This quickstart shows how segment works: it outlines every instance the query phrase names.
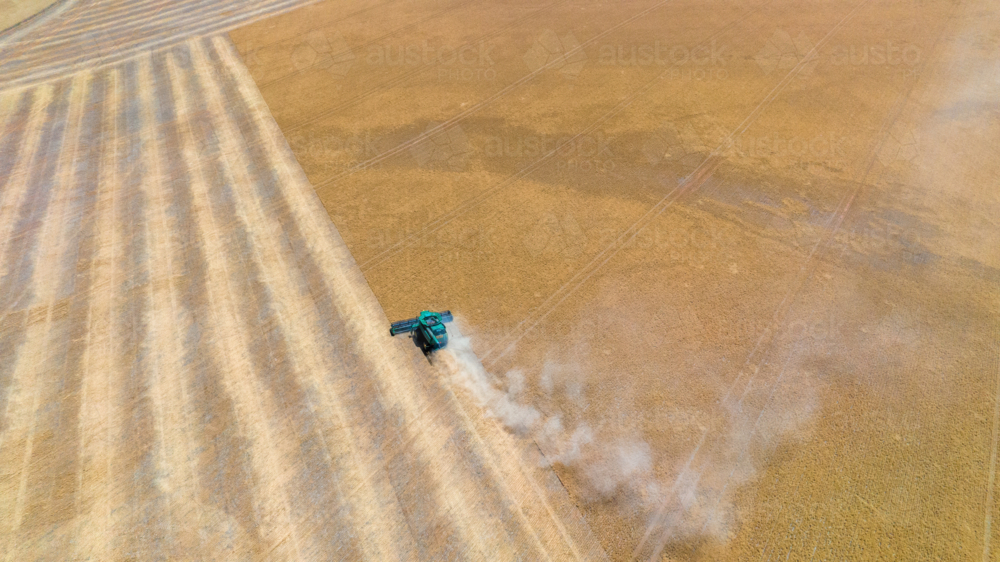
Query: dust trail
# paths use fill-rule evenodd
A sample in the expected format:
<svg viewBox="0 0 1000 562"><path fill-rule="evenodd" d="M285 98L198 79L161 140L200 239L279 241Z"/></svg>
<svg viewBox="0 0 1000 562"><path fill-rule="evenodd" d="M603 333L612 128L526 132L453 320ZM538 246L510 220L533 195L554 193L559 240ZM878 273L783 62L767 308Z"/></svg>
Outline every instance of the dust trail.
<svg viewBox="0 0 1000 562"><path fill-rule="evenodd" d="M623 492L636 492L644 496L658 488L652 476L652 458L650 445L638 437L607 437L582 420L570 427L563 412L544 412L524 398L525 376L519 369L506 372L502 381L486 370L473 350L470 338L463 335L456 321L449 329L450 335L448 347L435 356L435 364L444 371L452 383L465 389L488 414L497 419L512 432L533 439L545 454L547 465L561 465L573 472L583 485L585 499L597 501L619 495ZM569 386L565 390L571 398L582 400L579 387ZM551 365L546 365L542 372L551 391Z"/></svg>
<svg viewBox="0 0 1000 562"><path fill-rule="evenodd" d="M676 477L673 485L656 514L651 517L645 535L633 553L633 559L658 560L666 547L672 543L711 541L717 543L724 543L733 538L739 526L736 489L757 479L767 460L780 444L805 437L809 420L813 418L817 403L817 384L814 375L797 367L798 354L792 350L775 373L761 373L767 379L754 387L748 386L739 400L722 404L716 420L709 420L711 429L706 428L698 445Z"/></svg>
<svg viewBox="0 0 1000 562"><path fill-rule="evenodd" d="M764 369L757 384L747 386L741 395L709 409L683 409L674 401L662 404L672 427L666 440L646 441L642 418L660 414L640 411L623 399L633 391L627 383L611 395L589 405L587 401L587 373L596 367L582 348L575 348L568 363L551 360L536 368L529 366L497 374L487 371L473 350L471 338L462 334L460 318L450 327L450 344L432 359L450 383L463 389L491 416L499 421L510 431L534 440L545 454L547 465L559 465L572 480L572 492L588 502L611 502L627 517L645 521L646 537L634 537L638 545L633 556L642 559L661 554L664 547L673 543L725 543L733 538L740 524L736 496L740 487L757 479L777 446L805 435L817 404L818 384L815 376L802 367L800 356L792 350L775 369ZM679 458L675 452L697 443L694 453ZM613 403L612 410L600 408Z"/></svg>

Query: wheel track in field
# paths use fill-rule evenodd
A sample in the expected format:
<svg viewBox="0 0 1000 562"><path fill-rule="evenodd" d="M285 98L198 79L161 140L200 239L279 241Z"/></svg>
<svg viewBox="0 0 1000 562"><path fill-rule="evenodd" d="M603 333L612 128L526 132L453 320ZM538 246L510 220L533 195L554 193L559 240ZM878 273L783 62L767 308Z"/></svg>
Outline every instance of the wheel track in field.
<svg viewBox="0 0 1000 562"><path fill-rule="evenodd" d="M886 113L871 147L860 160L861 164L854 180L855 189L843 197L831 217L824 236L817 242L801 264L795 279L776 310L769 325L760 337L733 381L720 401L724 406L732 401L734 391L740 383L745 373L750 373L743 385L743 390L733 407L740 407L747 396L756 377L762 372L767 356L773 351L774 337L780 329L800 293L817 268L816 258L827 250L858 196L870 182L870 176L879 152L889 136L893 126L902 113L919 79L920 73L916 72L913 79L903 88L892 107ZM648 559L652 560L660 555L667 542L672 527L667 526L662 529L661 536ZM939 32L932 43L929 52L935 51L950 23L950 16L942 24ZM637 557L645 542L652 535L652 523L632 557ZM771 397L784 372L783 367L771 387ZM702 440L692 453L691 460L695 458L701 449ZM772 401L769 397L758 416L758 420ZM793 349L783 363L787 365L795 353ZM957 10L957 4L952 7L951 15ZM654 521L662 522L662 513ZM926 66L929 56L920 66ZM749 451L745 450L740 453L745 456ZM681 474L677 476L678 481L685 475ZM710 516L704 525L712 521Z"/></svg>

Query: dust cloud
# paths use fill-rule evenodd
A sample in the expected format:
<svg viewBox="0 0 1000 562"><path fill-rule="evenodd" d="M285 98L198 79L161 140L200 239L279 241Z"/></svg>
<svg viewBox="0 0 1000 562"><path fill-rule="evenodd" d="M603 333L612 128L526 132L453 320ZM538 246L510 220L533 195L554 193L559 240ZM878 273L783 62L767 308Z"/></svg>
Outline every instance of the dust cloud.
<svg viewBox="0 0 1000 562"><path fill-rule="evenodd" d="M798 365L791 354L778 372L749 375L729 393L717 388L718 397L728 396L712 405L687 412L665 403L665 418L651 423L662 425L669 419L671 442L647 442L642 423L626 421L636 412L622 400L620 420L611 411L588 407L580 366L548 361L537 370L536 393L531 393L526 373L515 368L498 377L486 370L473 350L471 339L453 326L448 347L433 360L452 382L469 393L488 415L496 418L510 431L535 440L549 465L560 465L573 475L576 492L587 502L611 502L630 517L637 546L634 557L642 559L659 555L668 544L695 541L727 542L734 537L739 523L735 496L740 487L758 477L761 469L778 445L804 436L817 404L816 376ZM659 450L687 451L680 455ZM628 395L624 387L617 392Z"/></svg>
<svg viewBox="0 0 1000 562"><path fill-rule="evenodd" d="M456 327L451 327L448 347L440 353L436 362L445 369L452 383L466 390L488 414L500 420L509 430L534 440L545 454L546 462L551 465L558 464L576 472L584 486L584 495L588 500L597 501L615 496L625 488L643 488L655 485L652 476L652 458L650 445L639 438L609 441L604 439L584 420L570 425L564 422L564 415L558 412L544 414L536 404L529 403L524 372L517 370L508 371L501 380L488 373L472 349L471 340ZM543 370L542 384L551 395L553 388L551 366ZM571 384L566 387L566 394L577 401L582 400L582 388Z"/></svg>

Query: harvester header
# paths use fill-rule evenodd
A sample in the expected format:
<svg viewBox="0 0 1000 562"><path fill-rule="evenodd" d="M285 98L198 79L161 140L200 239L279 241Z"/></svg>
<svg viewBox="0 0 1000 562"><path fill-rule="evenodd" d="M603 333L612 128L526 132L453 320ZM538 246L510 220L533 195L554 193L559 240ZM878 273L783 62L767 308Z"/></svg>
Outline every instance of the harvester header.
<svg viewBox="0 0 1000 562"><path fill-rule="evenodd" d="M417 332L416 337L420 338L420 343L425 352L436 350L444 347L448 341L447 331L444 323L453 321L453 317L450 311L439 312L423 311L415 318L391 323L390 334L393 336L404 333Z"/></svg>

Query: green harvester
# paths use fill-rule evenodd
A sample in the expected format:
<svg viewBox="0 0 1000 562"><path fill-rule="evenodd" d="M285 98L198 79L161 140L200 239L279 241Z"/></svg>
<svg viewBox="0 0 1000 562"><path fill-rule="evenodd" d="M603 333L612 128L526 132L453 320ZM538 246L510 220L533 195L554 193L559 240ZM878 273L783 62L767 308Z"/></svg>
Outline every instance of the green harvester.
<svg viewBox="0 0 1000 562"><path fill-rule="evenodd" d="M448 335L444 323L454 321L450 311L438 312L422 311L417 318L391 323L390 332L392 336L404 333L418 332L415 338L419 338L419 344L426 353L445 347L448 341Z"/></svg>

